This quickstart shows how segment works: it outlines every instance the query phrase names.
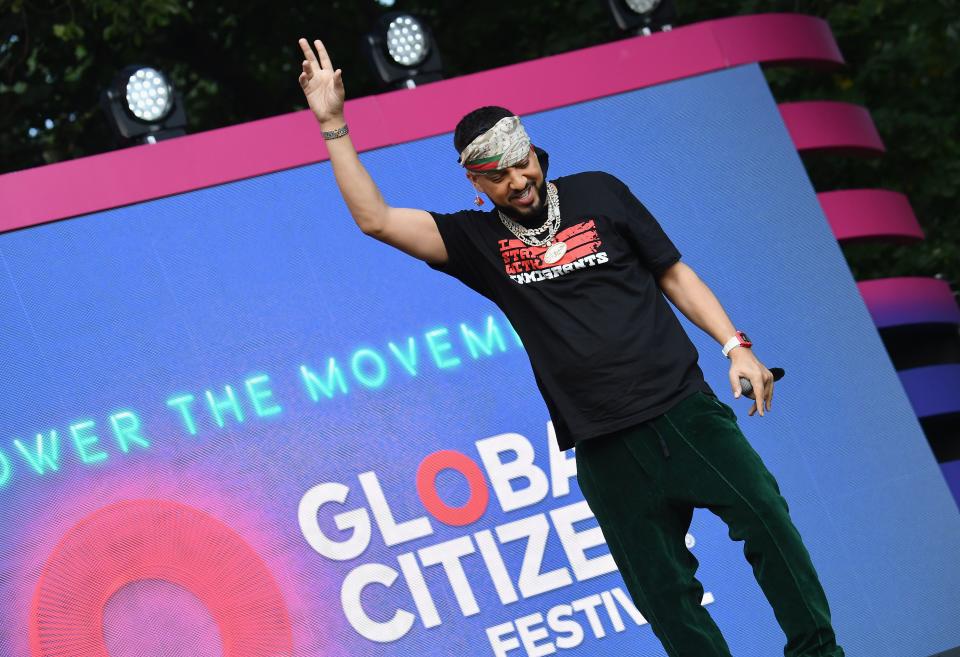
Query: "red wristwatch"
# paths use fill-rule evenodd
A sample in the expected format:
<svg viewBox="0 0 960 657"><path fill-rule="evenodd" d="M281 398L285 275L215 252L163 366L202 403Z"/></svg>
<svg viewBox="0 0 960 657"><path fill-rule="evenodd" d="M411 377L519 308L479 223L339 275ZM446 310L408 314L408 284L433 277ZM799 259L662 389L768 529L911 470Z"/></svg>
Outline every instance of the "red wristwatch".
<svg viewBox="0 0 960 657"><path fill-rule="evenodd" d="M752 343L745 332L737 330L735 336L729 339L724 345L722 349L722 352L725 357L729 358L729 351L738 346L748 348L752 347Z"/></svg>

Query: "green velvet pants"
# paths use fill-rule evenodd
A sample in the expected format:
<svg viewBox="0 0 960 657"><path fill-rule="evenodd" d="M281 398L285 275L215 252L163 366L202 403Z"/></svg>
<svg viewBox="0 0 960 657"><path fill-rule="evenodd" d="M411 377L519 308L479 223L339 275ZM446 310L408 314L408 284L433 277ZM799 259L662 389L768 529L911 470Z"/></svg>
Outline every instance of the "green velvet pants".
<svg viewBox="0 0 960 657"><path fill-rule="evenodd" d="M609 548L635 604L671 657L732 657L725 639L702 603L704 588L695 576L699 562L686 547L685 540L695 507L708 508L728 525L731 540L744 540L744 554L784 633L786 657L844 657L844 652L836 643L827 600L805 546L788 513L788 507L772 474L740 431L734 410L710 395L697 391L663 414L639 425L576 445L576 460L580 487L603 532Z"/></svg>

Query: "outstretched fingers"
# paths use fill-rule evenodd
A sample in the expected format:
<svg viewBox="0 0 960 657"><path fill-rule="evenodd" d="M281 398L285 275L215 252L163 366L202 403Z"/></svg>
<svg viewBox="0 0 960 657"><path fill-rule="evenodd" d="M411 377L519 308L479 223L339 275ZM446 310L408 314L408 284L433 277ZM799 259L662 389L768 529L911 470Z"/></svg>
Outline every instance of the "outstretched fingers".
<svg viewBox="0 0 960 657"><path fill-rule="evenodd" d="M313 41L320 59L320 63L323 68L332 72L334 69L330 58L326 50L321 41L318 39Z"/></svg>
<svg viewBox="0 0 960 657"><path fill-rule="evenodd" d="M308 62L312 62L316 63L317 59L307 40L304 38L300 38L298 42L300 46L304 56Z"/></svg>
<svg viewBox="0 0 960 657"><path fill-rule="evenodd" d="M305 88L320 70L320 65L311 47L305 38L300 38L298 42L301 48L302 53L305 58L302 62L302 69L303 73L299 76L300 85Z"/></svg>

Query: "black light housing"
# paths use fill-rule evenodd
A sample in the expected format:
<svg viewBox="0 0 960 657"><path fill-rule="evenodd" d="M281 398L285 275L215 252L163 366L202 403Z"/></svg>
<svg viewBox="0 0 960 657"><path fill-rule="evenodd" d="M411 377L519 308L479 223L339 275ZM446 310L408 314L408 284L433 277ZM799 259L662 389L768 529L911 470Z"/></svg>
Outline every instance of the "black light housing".
<svg viewBox="0 0 960 657"><path fill-rule="evenodd" d="M607 5L620 29L636 34L643 34L648 35L655 31L671 29L676 19L676 9L673 0L600 0Z"/></svg>
<svg viewBox="0 0 960 657"><path fill-rule="evenodd" d="M165 75L158 70L145 65L129 65L118 72L108 88L101 93L100 103L118 140L127 143L150 143L186 134L186 115L181 95L175 90Z"/></svg>
<svg viewBox="0 0 960 657"><path fill-rule="evenodd" d="M413 87L417 85L442 79L442 60L432 33L424 22L412 14L400 12L390 12L379 17L374 27L364 38L364 49L372 68L383 84L394 88Z"/></svg>

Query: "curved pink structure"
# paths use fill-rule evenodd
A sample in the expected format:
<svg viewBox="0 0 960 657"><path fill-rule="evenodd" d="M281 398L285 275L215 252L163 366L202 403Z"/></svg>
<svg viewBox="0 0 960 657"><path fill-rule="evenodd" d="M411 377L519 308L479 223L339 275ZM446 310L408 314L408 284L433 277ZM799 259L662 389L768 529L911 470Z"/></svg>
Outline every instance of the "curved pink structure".
<svg viewBox="0 0 960 657"><path fill-rule="evenodd" d="M906 196L900 193L881 189L852 189L818 193L818 200L838 241L852 243L871 240L881 240L905 243L924 239L923 231Z"/></svg>
<svg viewBox="0 0 960 657"><path fill-rule="evenodd" d="M842 154L877 155L884 152L885 148L868 111L863 107L849 103L833 101L803 101L801 102L783 103L779 105L781 115L794 143L799 151L826 151Z"/></svg>
<svg viewBox="0 0 960 657"><path fill-rule="evenodd" d="M944 281L926 277L898 277L863 281L858 282L858 288L877 326L881 328L913 324L943 323L950 324L960 324L960 312L949 285ZM960 386L956 389L960 394Z"/></svg>
<svg viewBox="0 0 960 657"><path fill-rule="evenodd" d="M722 19L710 22L714 37L721 46L729 66L758 62L770 65L801 65L834 69L843 64L844 60L827 23L819 19L795 14L763 14Z"/></svg>

